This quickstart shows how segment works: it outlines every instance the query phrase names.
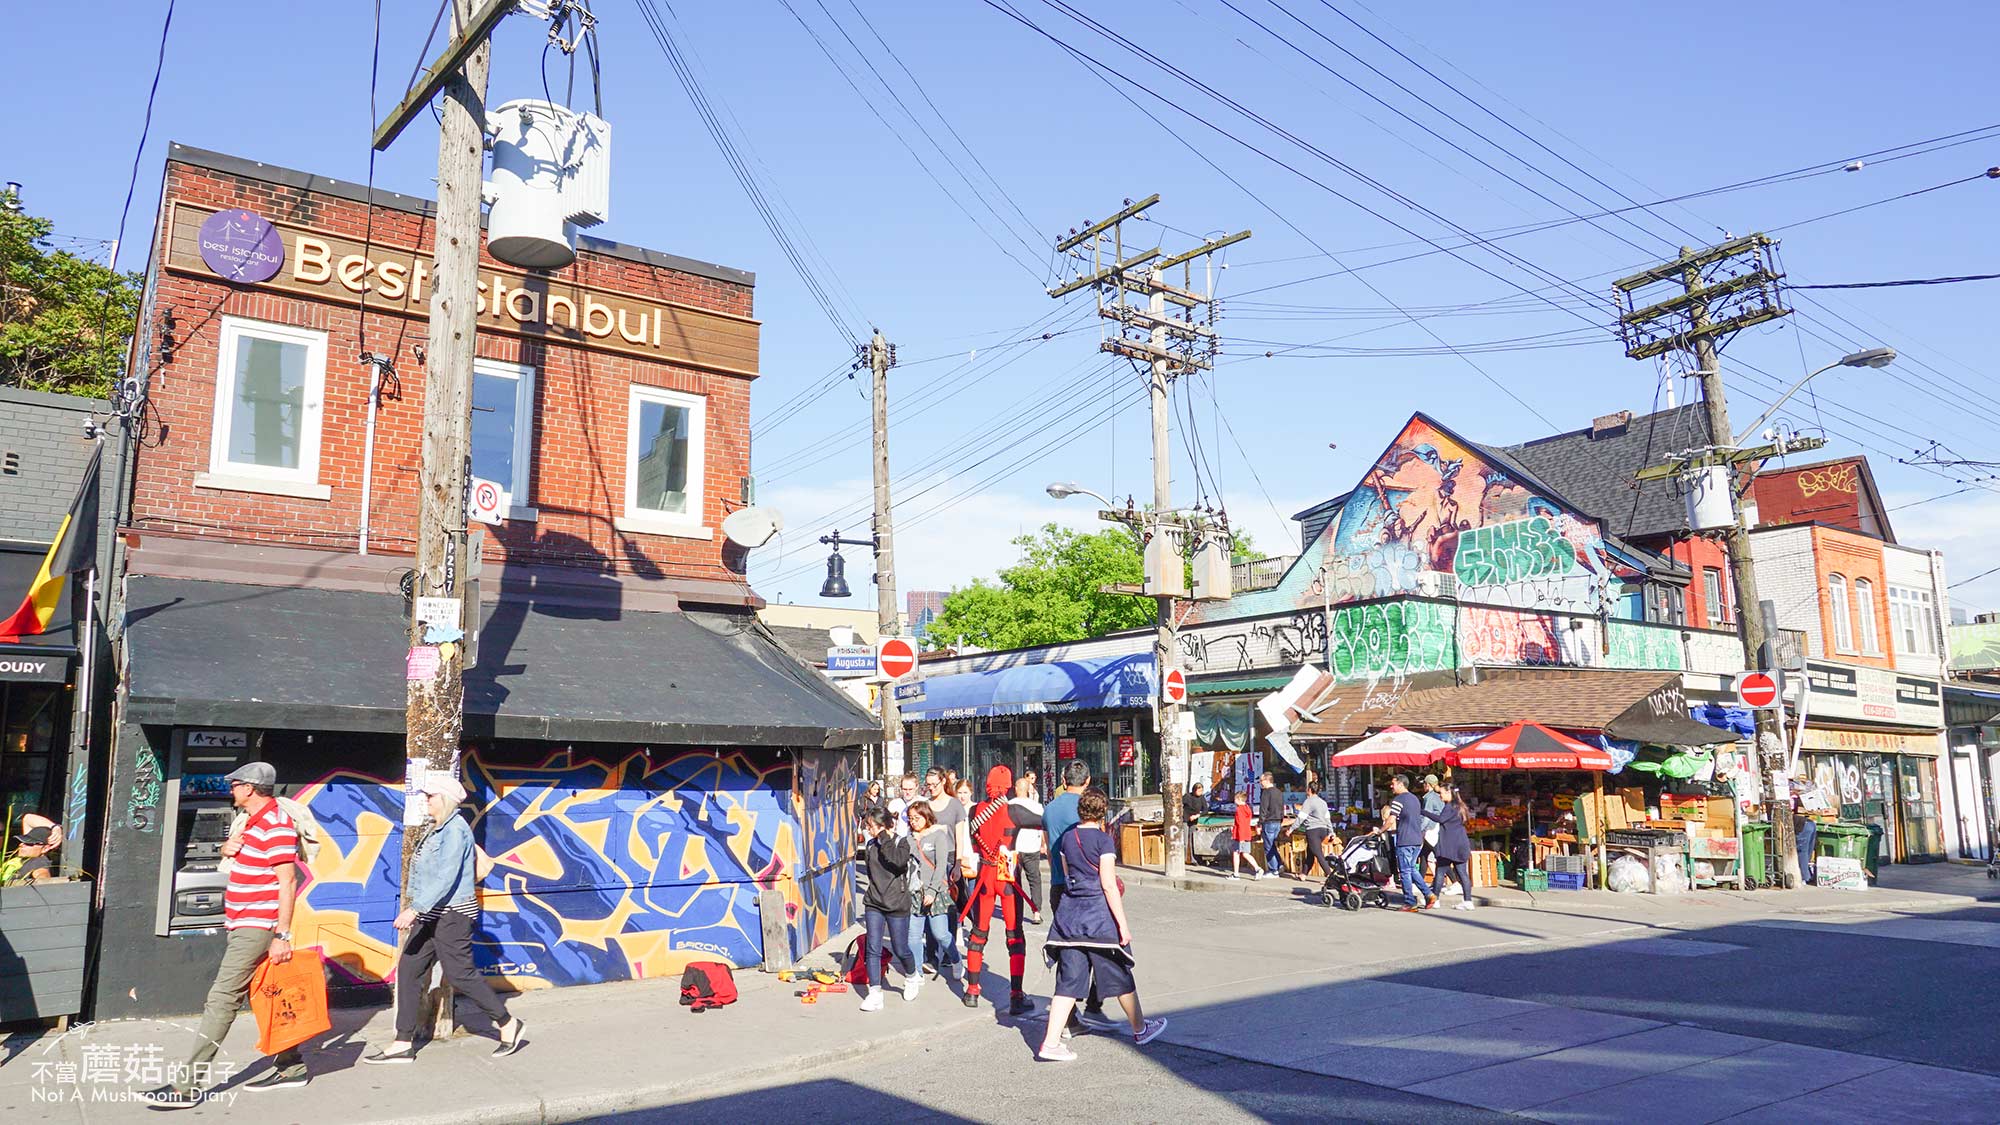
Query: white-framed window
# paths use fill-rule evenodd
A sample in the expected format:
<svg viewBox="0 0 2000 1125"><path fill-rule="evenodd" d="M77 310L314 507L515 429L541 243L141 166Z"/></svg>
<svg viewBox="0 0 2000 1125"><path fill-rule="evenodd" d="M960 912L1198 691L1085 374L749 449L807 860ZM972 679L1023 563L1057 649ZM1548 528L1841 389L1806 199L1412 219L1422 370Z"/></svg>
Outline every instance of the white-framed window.
<svg viewBox="0 0 2000 1125"><path fill-rule="evenodd" d="M1834 649L1842 653L1854 653L1854 649L1847 579L1843 575L1833 573L1828 575L1827 592L1830 601Z"/></svg>
<svg viewBox="0 0 2000 1125"><path fill-rule="evenodd" d="M1937 616L1930 591L1892 585L1889 590L1892 637L1902 655L1923 656L1937 655Z"/></svg>
<svg viewBox="0 0 2000 1125"><path fill-rule="evenodd" d="M328 336L322 331L226 316L220 324L217 373L208 472L197 477L197 486L328 499L332 490L318 480Z"/></svg>
<svg viewBox="0 0 2000 1125"><path fill-rule="evenodd" d="M506 493L501 510L507 519L535 519L537 512L529 506L533 451L536 370L532 367L479 358L474 364L471 430L472 475L498 483Z"/></svg>
<svg viewBox="0 0 2000 1125"><path fill-rule="evenodd" d="M630 388L624 517L616 523L620 530L701 538L712 538L712 531L703 527L705 399L699 396L636 384Z"/></svg>
<svg viewBox="0 0 2000 1125"><path fill-rule="evenodd" d="M1856 578L1853 583L1858 631L1862 653L1869 655L1883 655L1877 629L1875 600L1872 581L1865 578Z"/></svg>
<svg viewBox="0 0 2000 1125"><path fill-rule="evenodd" d="M1722 583L1720 570L1712 567L1703 567L1704 614L1709 625L1718 625L1724 621Z"/></svg>

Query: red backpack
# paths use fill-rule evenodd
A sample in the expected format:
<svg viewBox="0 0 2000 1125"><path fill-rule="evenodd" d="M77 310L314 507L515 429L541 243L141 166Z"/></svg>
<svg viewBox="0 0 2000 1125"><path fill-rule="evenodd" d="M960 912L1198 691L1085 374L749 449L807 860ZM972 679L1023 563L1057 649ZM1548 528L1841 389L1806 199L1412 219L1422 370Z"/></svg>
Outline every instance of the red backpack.
<svg viewBox="0 0 2000 1125"><path fill-rule="evenodd" d="M683 974L680 991L680 1004L699 1012L733 1003L738 999L738 993L730 966L719 962L704 961L689 963Z"/></svg>
<svg viewBox="0 0 2000 1125"><path fill-rule="evenodd" d="M847 968L844 980L851 986L866 986L869 982L868 970L865 958L866 938L865 933L854 937L847 951ZM884 976L891 963L891 943L885 939L879 956Z"/></svg>

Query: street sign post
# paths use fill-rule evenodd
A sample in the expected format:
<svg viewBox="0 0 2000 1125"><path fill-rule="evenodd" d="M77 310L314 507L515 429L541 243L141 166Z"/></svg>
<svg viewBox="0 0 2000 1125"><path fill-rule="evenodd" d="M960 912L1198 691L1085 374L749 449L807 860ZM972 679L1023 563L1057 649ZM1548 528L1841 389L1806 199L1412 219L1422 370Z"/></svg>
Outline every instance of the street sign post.
<svg viewBox="0 0 2000 1125"><path fill-rule="evenodd" d="M881 675L891 681L899 679L915 670L919 661L915 642L906 637L884 637L878 643L876 649L877 668Z"/></svg>
<svg viewBox="0 0 2000 1125"><path fill-rule="evenodd" d="M1734 689L1739 701L1745 706L1757 710L1772 709L1781 705L1781 689L1778 674L1762 671L1749 671L1739 675L1735 680Z"/></svg>
<svg viewBox="0 0 2000 1125"><path fill-rule="evenodd" d="M835 677L868 676L875 674L877 669L876 649L872 646L866 645L831 646L827 651L827 674Z"/></svg>
<svg viewBox="0 0 2000 1125"><path fill-rule="evenodd" d="M1185 673L1179 669L1169 669L1162 679L1161 690L1162 699L1167 703L1177 706L1184 704L1187 699L1187 687Z"/></svg>

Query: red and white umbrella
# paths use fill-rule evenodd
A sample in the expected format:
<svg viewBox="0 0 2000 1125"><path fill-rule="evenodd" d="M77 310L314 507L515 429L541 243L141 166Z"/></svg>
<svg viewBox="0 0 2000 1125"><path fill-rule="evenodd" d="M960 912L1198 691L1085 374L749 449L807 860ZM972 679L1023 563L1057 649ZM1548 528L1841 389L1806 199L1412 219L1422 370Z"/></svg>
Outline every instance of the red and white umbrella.
<svg viewBox="0 0 2000 1125"><path fill-rule="evenodd" d="M1354 766L1388 766L1418 768L1427 767L1444 758L1452 750L1449 743L1396 726L1392 726L1329 757L1329 767Z"/></svg>
<svg viewBox="0 0 2000 1125"><path fill-rule="evenodd" d="M1609 771L1613 764L1609 753L1535 723L1521 722L1505 728L1476 742L1448 753L1445 758L1456 768L1488 770L1570 770Z"/></svg>

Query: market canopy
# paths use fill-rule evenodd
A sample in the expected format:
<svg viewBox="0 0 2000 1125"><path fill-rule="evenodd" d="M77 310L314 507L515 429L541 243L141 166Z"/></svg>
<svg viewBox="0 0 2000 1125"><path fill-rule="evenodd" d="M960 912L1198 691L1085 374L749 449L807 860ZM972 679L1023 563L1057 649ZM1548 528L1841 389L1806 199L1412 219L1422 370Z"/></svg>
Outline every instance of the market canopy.
<svg viewBox="0 0 2000 1125"><path fill-rule="evenodd" d="M1613 763L1608 752L1560 734L1540 724L1523 722L1516 723L1446 755L1446 760L1456 768L1482 770L1578 770L1609 771Z"/></svg>
<svg viewBox="0 0 2000 1125"><path fill-rule="evenodd" d="M1524 721L1559 729L1600 732L1616 738L1666 745L1716 745L1737 741L1737 735L1691 719L1677 673L1669 671L1514 669L1490 672L1478 683L1411 692L1382 721L1417 730L1497 728Z"/></svg>
<svg viewBox="0 0 2000 1125"><path fill-rule="evenodd" d="M732 746L841 747L880 741L876 721L825 678L788 655L748 614L624 611L611 604L587 610L523 599L484 604L477 663L465 673L465 729L468 737ZM147 723L401 732L406 726L406 612L400 596L361 591L280 587L134 576L126 584L127 719Z"/></svg>
<svg viewBox="0 0 2000 1125"><path fill-rule="evenodd" d="M917 721L1151 707L1157 690L1152 654L1129 655L1016 665L990 670L929 678L897 686L897 698L903 719Z"/></svg>
<svg viewBox="0 0 2000 1125"><path fill-rule="evenodd" d="M1451 744L1398 726L1393 726L1331 756L1328 760L1328 768L1354 766L1388 766L1418 768L1427 767L1444 758L1452 749Z"/></svg>

